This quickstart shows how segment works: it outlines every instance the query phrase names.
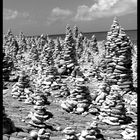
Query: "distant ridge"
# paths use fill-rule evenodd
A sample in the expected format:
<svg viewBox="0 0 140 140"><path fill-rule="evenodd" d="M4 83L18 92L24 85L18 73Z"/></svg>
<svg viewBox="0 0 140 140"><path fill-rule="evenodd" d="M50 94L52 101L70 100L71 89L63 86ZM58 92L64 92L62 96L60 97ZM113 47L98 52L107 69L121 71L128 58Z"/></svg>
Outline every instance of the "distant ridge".
<svg viewBox="0 0 140 140"><path fill-rule="evenodd" d="M88 34L99 33L104 33L109 31L110 30L106 31L98 31L86 32L78 31L84 34ZM64 33L60 33L56 34L48 34L48 36L62 36L66 34ZM41 35L42 34L38 35L27 35L25 34L26 37L37 37ZM137 31L137 29L132 29L128 30L125 30L126 32L131 31ZM3 31L3 35L7 33L6 32L4 33ZM23 31L23 33L24 33L24 32ZM18 35L18 34L17 33L17 35Z"/></svg>
<svg viewBox="0 0 140 140"><path fill-rule="evenodd" d="M84 34L99 33L107 32L109 31L97 31L93 32L95 31L89 32L85 32L79 31ZM49 36L53 36L56 35L54 36L64 35L65 33L61 34L49 34ZM127 31L137 31L137 29L132 29L130 30L124 30Z"/></svg>
<svg viewBox="0 0 140 140"><path fill-rule="evenodd" d="M95 31L91 32L86 32L78 31L81 32L87 39L91 39L92 36L95 35L97 40L97 41L101 41L106 40L107 32L110 30L106 31L102 31L94 32ZM126 34L130 37L131 41L135 44L137 44L137 29L133 29L129 30L125 30ZM61 33L63 34L48 34L49 37L53 39L57 39L55 38L59 37L63 39L65 38L65 33ZM25 34L26 37L38 37L42 34L38 35L36 35L30 36L32 35L27 35ZM4 32L3 35L5 34ZM46 35L45 33L44 35Z"/></svg>
<svg viewBox="0 0 140 140"><path fill-rule="evenodd" d="M101 33L107 33L109 31L97 31L93 32L95 31L90 32L86 32L78 31L84 34L88 34ZM65 35L65 33L61 33L59 34L48 34L48 36L51 36L49 37L54 36L61 36ZM137 29L132 29L128 30L125 30L126 32L131 31L137 31ZM42 34L38 35L34 35L32 36L28 35L27 37L37 37L41 35Z"/></svg>

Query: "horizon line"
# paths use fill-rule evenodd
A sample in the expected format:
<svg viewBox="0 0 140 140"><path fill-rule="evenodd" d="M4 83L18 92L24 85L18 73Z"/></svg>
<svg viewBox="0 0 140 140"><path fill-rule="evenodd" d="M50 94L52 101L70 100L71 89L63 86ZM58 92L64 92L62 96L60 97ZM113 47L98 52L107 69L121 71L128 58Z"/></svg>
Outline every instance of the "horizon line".
<svg viewBox="0 0 140 140"><path fill-rule="evenodd" d="M106 31L104 30L103 31L90 31L90 32L82 32L82 31L79 31L79 34L80 32L84 34L87 34L88 33L90 34L90 33L100 33L100 32L108 32L109 30ZM49 35L50 36L64 35L65 34L65 32L64 33L48 34L46 33L46 35ZM30 37L30 36L40 36L41 34L40 35L27 35L25 34L25 36ZM127 29L125 31L132 31L133 30L133 31L138 29ZM20 32L17 35L19 35L20 34ZM20 31L24 33L23 31ZM6 34L6 33L3 33L3 34ZM12 31L12 28L11 31ZM43 34L43 33L42 33ZM45 35L45 34L44 34ZM16 36L16 35L15 36Z"/></svg>

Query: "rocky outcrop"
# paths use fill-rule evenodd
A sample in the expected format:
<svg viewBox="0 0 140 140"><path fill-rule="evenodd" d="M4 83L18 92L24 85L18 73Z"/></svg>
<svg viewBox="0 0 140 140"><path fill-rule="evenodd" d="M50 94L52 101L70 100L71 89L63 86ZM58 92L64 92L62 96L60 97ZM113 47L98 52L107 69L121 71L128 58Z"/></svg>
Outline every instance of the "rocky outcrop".
<svg viewBox="0 0 140 140"><path fill-rule="evenodd" d="M10 118L9 119L5 113L5 109L3 105L3 134L10 134L16 131L16 128L12 120Z"/></svg>
<svg viewBox="0 0 140 140"><path fill-rule="evenodd" d="M78 82L78 80L74 86L74 89L70 92L70 96L68 96L67 100L62 102L61 107L65 110L69 112L72 112L77 114L81 114L85 112L86 111L88 111L88 106L90 105L91 101L91 100L88 88L85 86L81 84L80 85L80 81Z"/></svg>
<svg viewBox="0 0 140 140"><path fill-rule="evenodd" d="M11 95L12 93L12 97L18 99L18 100L22 100L26 99L27 96L32 93L32 89L30 87L30 81L28 75L26 75L25 71L21 71L20 76L19 74L18 82L13 85Z"/></svg>
<svg viewBox="0 0 140 140"><path fill-rule="evenodd" d="M10 74L12 71L14 65L12 59L9 57L4 54L6 53L3 53L4 57L3 55L3 62L2 60L3 66L3 70L2 68L3 74L3 81L9 81L10 75Z"/></svg>
<svg viewBox="0 0 140 140"><path fill-rule="evenodd" d="M100 116L102 121L107 123L111 125L119 125L125 123L127 123L126 114L126 110L125 106L124 101L120 93L119 88L117 85L113 85L112 87L111 85L111 89L109 95L107 95L105 100L102 104L101 108L100 109Z"/></svg>
<svg viewBox="0 0 140 140"><path fill-rule="evenodd" d="M67 127L63 130L63 134L65 134L65 139L61 139L64 140L78 140L78 137L76 135L75 128L71 127Z"/></svg>
<svg viewBox="0 0 140 140"><path fill-rule="evenodd" d="M78 140L97 140L98 139L105 140L103 135L101 133L101 131L100 131L96 122L92 122L89 126L87 126L85 130L82 130Z"/></svg>
<svg viewBox="0 0 140 140"><path fill-rule="evenodd" d="M47 120L48 120L53 117L53 114L51 112L47 111L45 104L46 100L45 101L43 94L42 96L38 95L34 97L35 101L35 104L33 109L30 113L27 118L28 118L32 119L27 123L30 124L32 126L40 128L46 128L46 124Z"/></svg>
<svg viewBox="0 0 140 140"><path fill-rule="evenodd" d="M107 35L107 42L105 43L106 49L106 57L107 69L106 74L107 72L108 82L111 84L117 84L121 90L127 92L131 90L133 86L132 76L132 72L131 68L132 62L131 58L132 56L131 50L132 48L132 44L129 38L119 24L116 18L113 20L113 24L111 26L110 30Z"/></svg>

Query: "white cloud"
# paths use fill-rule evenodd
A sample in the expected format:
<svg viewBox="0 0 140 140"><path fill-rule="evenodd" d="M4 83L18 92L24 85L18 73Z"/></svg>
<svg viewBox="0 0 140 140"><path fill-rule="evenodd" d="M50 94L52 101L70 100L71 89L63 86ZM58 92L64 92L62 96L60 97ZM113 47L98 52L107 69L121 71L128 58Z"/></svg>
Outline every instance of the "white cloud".
<svg viewBox="0 0 140 140"><path fill-rule="evenodd" d="M97 18L113 16L119 16L129 14L135 12L136 12L137 8L137 0L99 0L90 7L86 5L82 5L77 8L77 12L75 18L74 16L74 20L93 20Z"/></svg>
<svg viewBox="0 0 140 140"><path fill-rule="evenodd" d="M21 13L18 14L22 16L21 17L27 18L28 16L29 18L29 13L25 12Z"/></svg>
<svg viewBox="0 0 140 140"><path fill-rule="evenodd" d="M62 9L58 7L57 7L53 9L52 10L50 15L47 19L47 25L49 25L54 22L58 20L61 20L68 19L72 16L73 12L67 9Z"/></svg>
<svg viewBox="0 0 140 140"><path fill-rule="evenodd" d="M4 7L3 12L3 19L5 20L9 20L17 18L21 17L19 18L27 18L29 15L29 13L25 12L18 12L17 10L5 9Z"/></svg>
<svg viewBox="0 0 140 140"><path fill-rule="evenodd" d="M17 17L18 13L19 12L8 9L4 9L3 12L3 18L4 20L8 20L13 19Z"/></svg>
<svg viewBox="0 0 140 140"><path fill-rule="evenodd" d="M52 15L55 16L65 16L66 17L72 15L72 11L71 11L67 9L61 9L58 7L54 8L52 11Z"/></svg>

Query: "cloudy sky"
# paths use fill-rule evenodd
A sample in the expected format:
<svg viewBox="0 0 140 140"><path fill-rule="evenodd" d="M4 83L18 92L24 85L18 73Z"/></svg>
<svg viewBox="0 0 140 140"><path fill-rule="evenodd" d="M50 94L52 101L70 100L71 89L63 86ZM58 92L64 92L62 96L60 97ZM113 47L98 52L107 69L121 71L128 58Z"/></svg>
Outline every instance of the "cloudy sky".
<svg viewBox="0 0 140 140"><path fill-rule="evenodd" d="M14 34L18 34L21 30L25 35L39 35L43 33L46 34L55 34L64 33L66 24L69 24L73 28L74 25L77 25L80 31L87 32L108 31L112 23L114 16L117 16L120 24L124 29L137 29L137 0L3 0L3 33L7 32L10 27Z"/></svg>

